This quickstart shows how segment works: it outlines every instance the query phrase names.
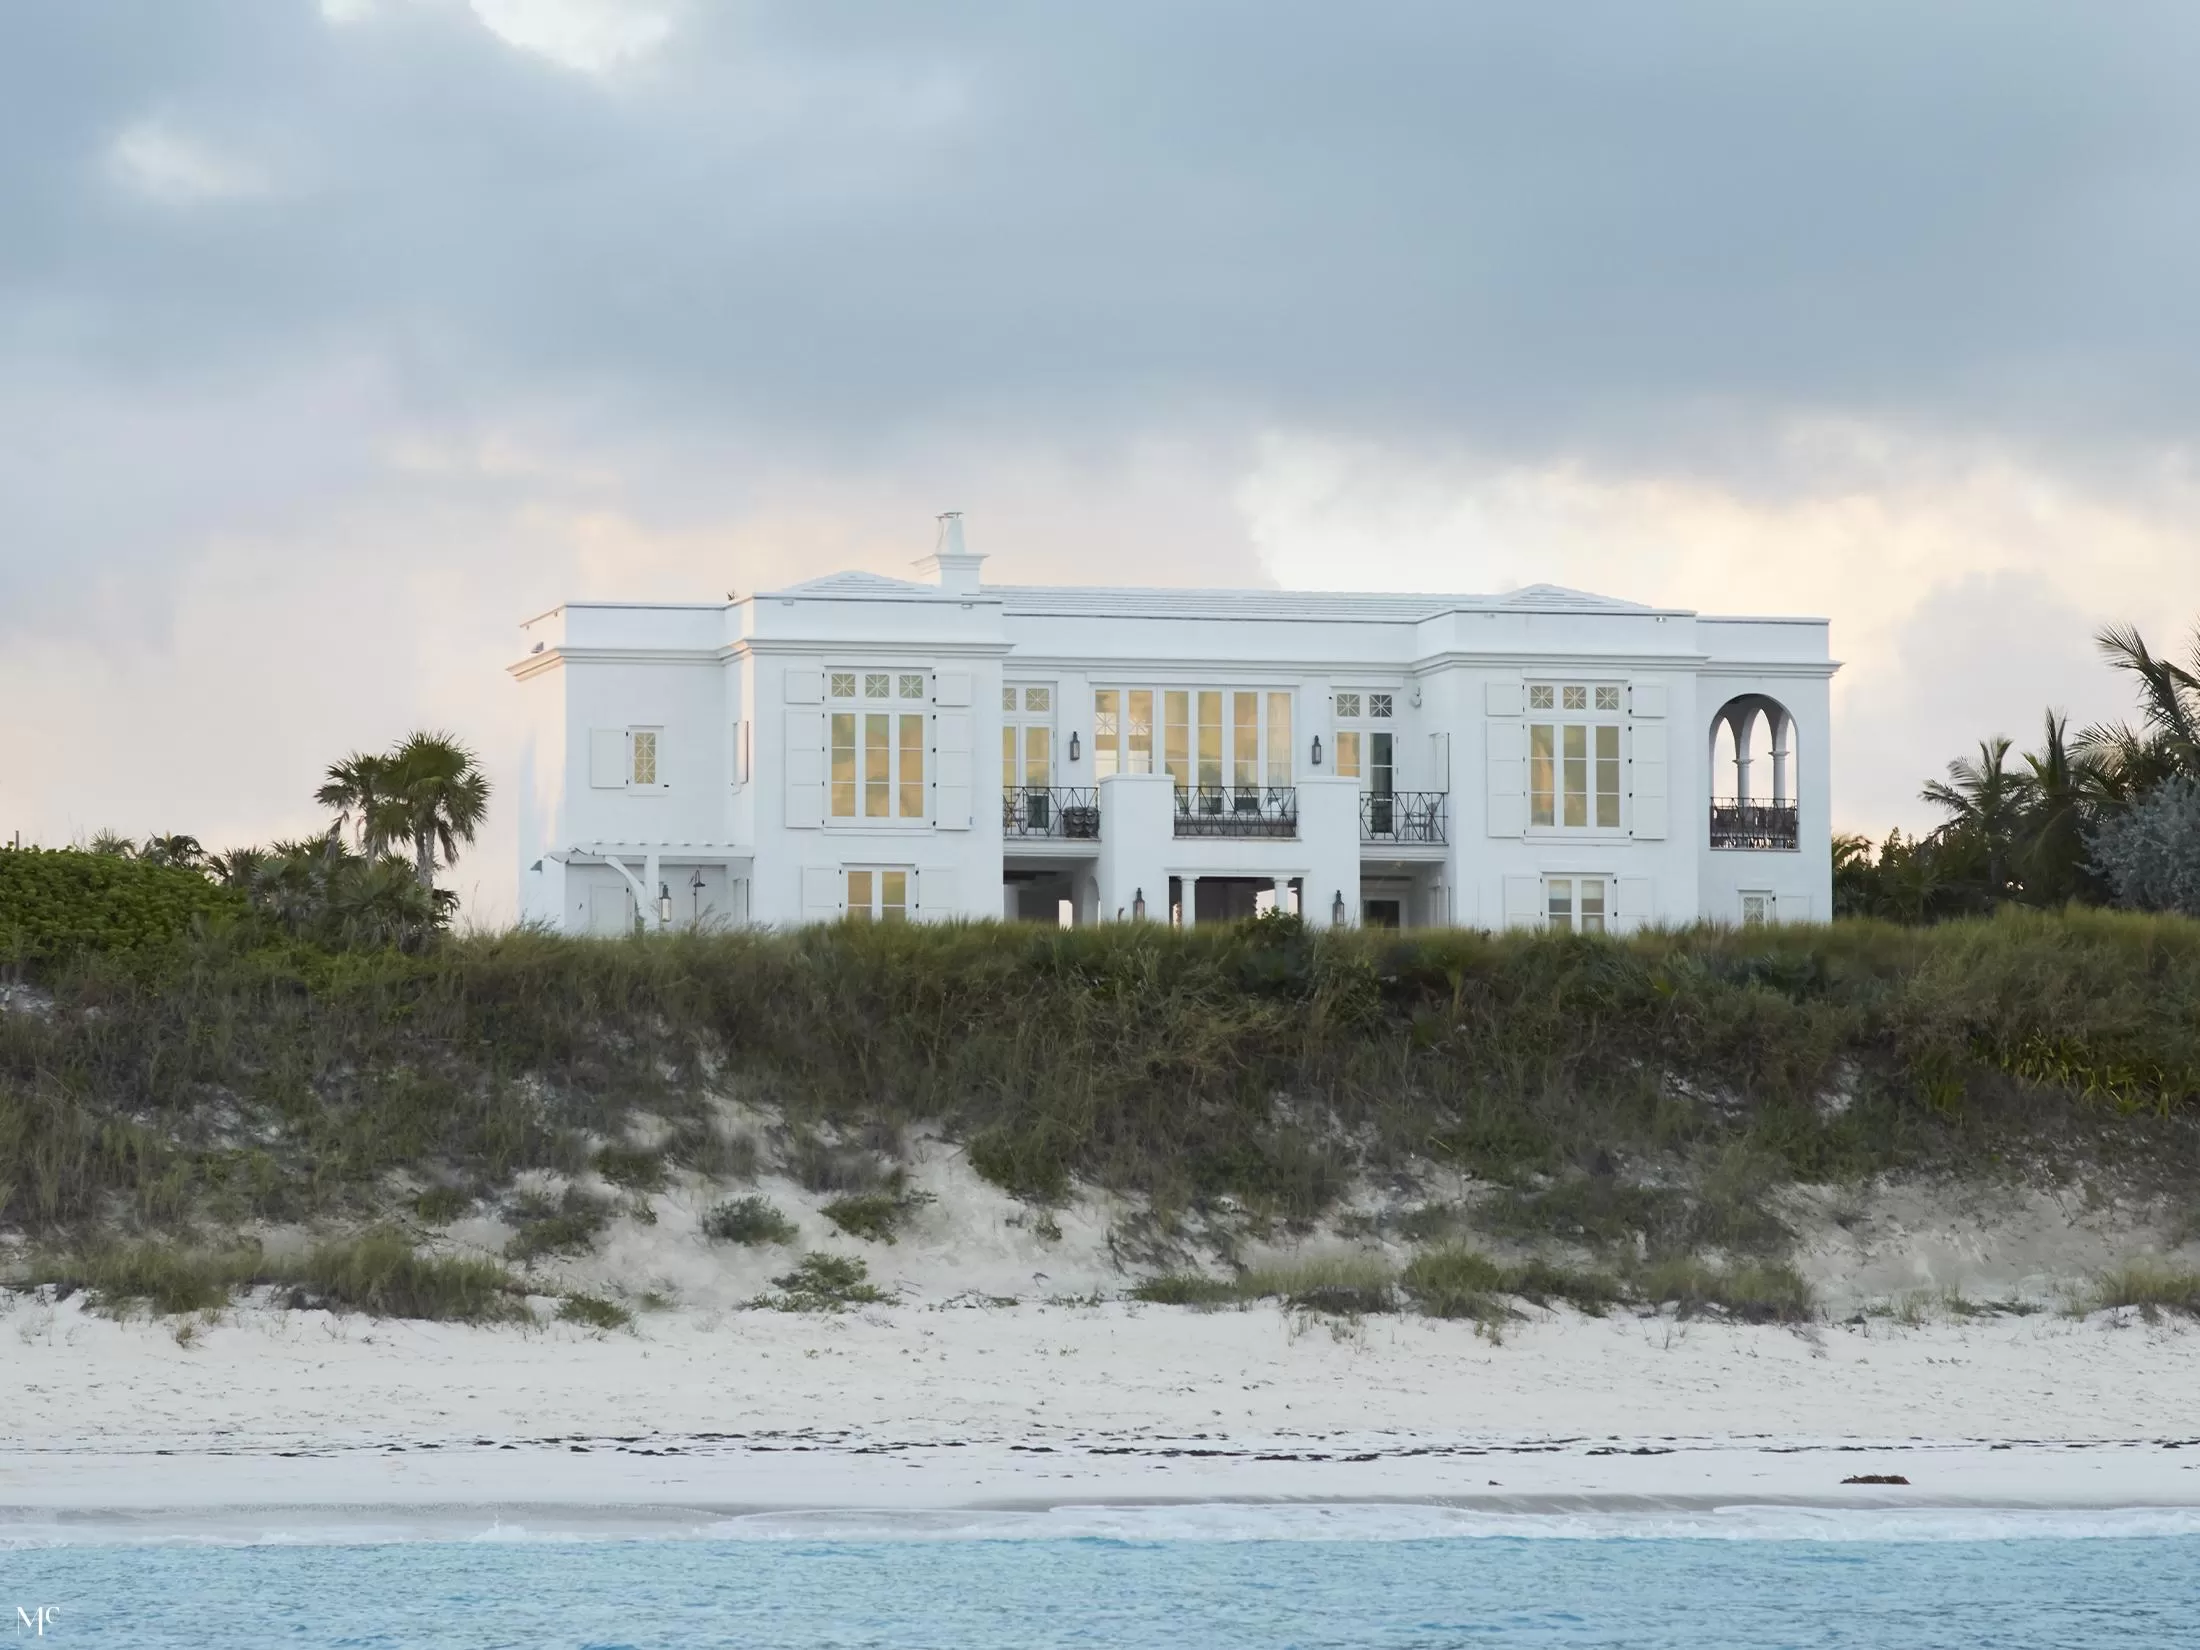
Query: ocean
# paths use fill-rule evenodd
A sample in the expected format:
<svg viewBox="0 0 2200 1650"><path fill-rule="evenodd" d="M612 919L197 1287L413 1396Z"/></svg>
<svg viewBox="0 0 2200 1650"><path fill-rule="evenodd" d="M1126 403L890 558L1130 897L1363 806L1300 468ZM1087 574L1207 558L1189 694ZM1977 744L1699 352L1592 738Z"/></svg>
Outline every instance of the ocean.
<svg viewBox="0 0 2200 1650"><path fill-rule="evenodd" d="M0 1614L18 1642L133 1650L191 1645L298 1650L542 1650L728 1646L847 1650L1285 1650L1436 1650L1440 1647L1625 1647L1629 1650L1743 1650L1851 1646L1867 1650L2125 1650L2200 1645L2200 1526L2192 1512L2079 1513L1722 1511L1717 1513L1512 1516L1393 1506L1092 1509L1036 1514L707 1518L677 1534L619 1535L482 1514L472 1536L413 1538L316 1514L287 1532L272 1514L253 1535L0 1525Z"/></svg>

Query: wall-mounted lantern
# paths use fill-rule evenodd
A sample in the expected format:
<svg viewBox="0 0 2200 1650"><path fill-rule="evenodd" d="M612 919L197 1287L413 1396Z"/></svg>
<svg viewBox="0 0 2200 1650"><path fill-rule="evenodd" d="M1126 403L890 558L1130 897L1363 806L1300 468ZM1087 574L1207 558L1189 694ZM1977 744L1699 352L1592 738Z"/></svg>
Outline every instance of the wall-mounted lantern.
<svg viewBox="0 0 2200 1650"><path fill-rule="evenodd" d="M1346 906L1340 889L1334 895L1331 913L1333 926L1340 927L1345 925L1347 918Z"/></svg>
<svg viewBox="0 0 2200 1650"><path fill-rule="evenodd" d="M1073 730L1069 743L1069 761L1074 764L1081 760L1081 744L1079 734Z"/></svg>
<svg viewBox="0 0 2200 1650"><path fill-rule="evenodd" d="M700 867L696 867L688 885L694 910L694 920L700 924L700 897L706 885Z"/></svg>
<svg viewBox="0 0 2200 1650"><path fill-rule="evenodd" d="M658 918L661 926L669 927L672 916L672 903L668 884L661 881L658 902Z"/></svg>
<svg viewBox="0 0 2200 1650"><path fill-rule="evenodd" d="M1146 917L1147 907L1141 886L1136 891L1132 907L1132 913L1135 920L1143 921Z"/></svg>
<svg viewBox="0 0 2200 1650"><path fill-rule="evenodd" d="M1323 764L1323 744L1318 734L1313 737L1311 748L1311 764L1318 769Z"/></svg>

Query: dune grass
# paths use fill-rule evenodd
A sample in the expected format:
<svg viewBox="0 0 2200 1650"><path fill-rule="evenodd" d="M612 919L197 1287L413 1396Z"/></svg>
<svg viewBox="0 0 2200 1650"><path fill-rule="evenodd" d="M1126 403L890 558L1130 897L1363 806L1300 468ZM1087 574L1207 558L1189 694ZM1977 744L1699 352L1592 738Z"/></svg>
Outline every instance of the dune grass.
<svg viewBox="0 0 2200 1650"><path fill-rule="evenodd" d="M758 1297L751 1305L767 1309L792 1312L836 1312L850 1305L893 1302L894 1297L868 1281L868 1265L861 1259L813 1251L805 1255L792 1271L771 1279L775 1292Z"/></svg>
<svg viewBox="0 0 2200 1650"><path fill-rule="evenodd" d="M790 1244L799 1237L799 1227L767 1199L756 1194L717 1204L704 1214L700 1227L710 1240L758 1247Z"/></svg>
<svg viewBox="0 0 2200 1650"><path fill-rule="evenodd" d="M608 941L520 932L453 939L422 955L252 946L218 926L124 955L92 951L12 965L51 997L37 1014L0 1008L0 1228L88 1248L106 1233L383 1217L396 1176L501 1201L523 1171L652 1181L668 1163L754 1173L758 1148L715 1122L724 1096L777 1108L793 1130L789 1169L833 1198L883 1192L901 1131L921 1125L964 1143L977 1170L1032 1202L1058 1201L1076 1181L1142 1195L1163 1219L1194 1208L1305 1230L1357 1180L1443 1169L1507 1189L1490 1214L1525 1240L1778 1258L1780 1188L1904 1171L2041 1181L2100 1173L2164 1190L2200 1181L2200 924L2177 918L2028 912L1919 930L1871 924L1627 936L1309 933L1286 921L1201 929L890 925ZM596 1209L524 1207L513 1259L579 1251L602 1230ZM645 1115L670 1134L654 1168L628 1153Z"/></svg>
<svg viewBox="0 0 2200 1650"><path fill-rule="evenodd" d="M2135 1307L2151 1319L2166 1311L2200 1319L2200 1271L2155 1260L2134 1260L2101 1275L2082 1300L2083 1310Z"/></svg>

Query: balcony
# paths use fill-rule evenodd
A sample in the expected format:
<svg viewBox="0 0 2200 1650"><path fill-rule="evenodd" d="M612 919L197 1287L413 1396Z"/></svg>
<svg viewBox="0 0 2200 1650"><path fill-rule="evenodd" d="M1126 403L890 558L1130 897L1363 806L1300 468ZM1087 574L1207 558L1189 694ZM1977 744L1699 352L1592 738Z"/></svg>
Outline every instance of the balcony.
<svg viewBox="0 0 2200 1650"><path fill-rule="evenodd" d="M1794 803L1759 803L1728 799L1714 799L1711 805L1709 846L1714 849L1797 851L1799 847L1798 809Z"/></svg>
<svg viewBox="0 0 2200 1650"><path fill-rule="evenodd" d="M1198 786L1176 788L1175 837L1295 838L1297 834L1297 795L1295 787Z"/></svg>
<svg viewBox="0 0 2200 1650"><path fill-rule="evenodd" d="M1098 840L1100 821L1097 789L1074 787L1009 787L1003 792L1003 832L1008 838L1046 838L1060 840Z"/></svg>
<svg viewBox="0 0 2200 1650"><path fill-rule="evenodd" d="M1362 793L1360 800L1360 833L1362 844L1401 844L1442 846L1447 842L1446 827L1447 793L1439 792Z"/></svg>

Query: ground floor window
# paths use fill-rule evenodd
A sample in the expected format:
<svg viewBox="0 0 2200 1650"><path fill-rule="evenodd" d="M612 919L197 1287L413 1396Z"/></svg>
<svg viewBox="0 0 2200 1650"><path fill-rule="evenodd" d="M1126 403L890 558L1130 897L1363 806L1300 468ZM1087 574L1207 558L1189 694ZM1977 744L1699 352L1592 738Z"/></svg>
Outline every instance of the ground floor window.
<svg viewBox="0 0 2200 1650"><path fill-rule="evenodd" d="M905 921L908 913L911 871L905 868L848 868L845 872L845 914L849 921Z"/></svg>
<svg viewBox="0 0 2200 1650"><path fill-rule="evenodd" d="M1607 931L1611 884L1609 879L1594 877L1547 877L1544 882L1547 924L1552 930L1585 933L1603 933Z"/></svg>

